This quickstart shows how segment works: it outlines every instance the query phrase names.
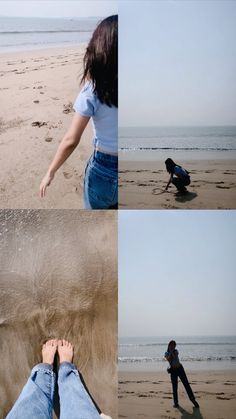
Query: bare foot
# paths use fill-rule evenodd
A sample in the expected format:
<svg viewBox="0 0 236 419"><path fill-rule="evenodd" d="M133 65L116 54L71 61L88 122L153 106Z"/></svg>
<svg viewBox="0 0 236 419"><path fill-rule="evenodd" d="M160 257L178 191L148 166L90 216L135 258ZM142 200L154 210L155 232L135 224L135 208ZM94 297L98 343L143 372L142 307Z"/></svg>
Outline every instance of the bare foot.
<svg viewBox="0 0 236 419"><path fill-rule="evenodd" d="M58 351L60 362L60 363L65 362L72 362L73 356L73 345L69 342L65 340L59 340L58 343Z"/></svg>
<svg viewBox="0 0 236 419"><path fill-rule="evenodd" d="M57 345L58 341L54 339L48 341L43 345L42 352L42 362L45 363L52 365L54 360L55 354L57 349Z"/></svg>

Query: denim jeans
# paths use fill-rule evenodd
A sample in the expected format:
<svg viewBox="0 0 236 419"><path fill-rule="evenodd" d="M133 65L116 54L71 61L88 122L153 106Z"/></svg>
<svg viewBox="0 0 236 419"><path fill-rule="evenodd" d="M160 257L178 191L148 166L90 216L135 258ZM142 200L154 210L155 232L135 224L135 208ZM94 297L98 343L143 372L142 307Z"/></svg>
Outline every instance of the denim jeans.
<svg viewBox="0 0 236 419"><path fill-rule="evenodd" d="M178 178L180 177L174 177L172 178L172 182L180 192L186 190L186 188L184 187L189 185L191 181L190 180L190 176L185 176L187 177Z"/></svg>
<svg viewBox="0 0 236 419"><path fill-rule="evenodd" d="M85 171L84 182L84 205L86 209L114 209L118 208L118 157L114 155L106 154L96 150L94 152L88 161Z"/></svg>
<svg viewBox="0 0 236 419"><path fill-rule="evenodd" d="M30 376L18 399L11 410L5 419L52 419L53 409L53 403L56 380L55 374L49 364L41 364L35 365ZM58 383L60 403L60 419L100 419L100 415L84 386L81 380L80 375L73 364L64 361L60 366L58 374Z"/></svg>
<svg viewBox="0 0 236 419"><path fill-rule="evenodd" d="M189 383L184 369L182 365L180 367L171 369L171 377L173 392L173 396L174 404L178 405L178 377L179 377L183 384L188 395L190 400L193 402L195 399L193 392Z"/></svg>

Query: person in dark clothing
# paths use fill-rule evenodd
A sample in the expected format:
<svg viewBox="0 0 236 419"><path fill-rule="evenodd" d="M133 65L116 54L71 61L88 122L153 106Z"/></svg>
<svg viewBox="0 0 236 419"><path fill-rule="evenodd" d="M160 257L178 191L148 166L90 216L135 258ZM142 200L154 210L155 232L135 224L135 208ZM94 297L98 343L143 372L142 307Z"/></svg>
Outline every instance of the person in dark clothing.
<svg viewBox="0 0 236 419"><path fill-rule="evenodd" d="M191 183L189 172L185 169L175 163L172 159L168 158L165 162L167 172L170 173L170 178L166 187L165 190L168 190L168 188L171 183L175 185L179 193L186 193L187 191L186 186L187 186Z"/></svg>
<svg viewBox="0 0 236 419"><path fill-rule="evenodd" d="M169 374L170 372L173 392L174 407L179 408L178 399L178 377L182 381L189 398L196 408L199 408L199 405L195 398L184 369L182 364L180 363L178 355L178 351L176 348L176 342L173 340L171 340L168 345L167 351L165 353L165 359L169 362L170 366L167 370Z"/></svg>

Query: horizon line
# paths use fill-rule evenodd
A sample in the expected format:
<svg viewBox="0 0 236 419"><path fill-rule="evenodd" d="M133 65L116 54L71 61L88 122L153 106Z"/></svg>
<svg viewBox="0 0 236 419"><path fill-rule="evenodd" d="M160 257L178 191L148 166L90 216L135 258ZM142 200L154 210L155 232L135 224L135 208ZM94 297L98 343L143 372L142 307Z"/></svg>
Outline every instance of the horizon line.
<svg viewBox="0 0 236 419"><path fill-rule="evenodd" d="M0 18L26 18L24 19L30 18L55 19L88 19L86 18L96 19L106 17L104 16L78 16L74 17L66 16L67 17L61 16L62 17L56 16L58 17L52 16L16 16L0 15Z"/></svg>

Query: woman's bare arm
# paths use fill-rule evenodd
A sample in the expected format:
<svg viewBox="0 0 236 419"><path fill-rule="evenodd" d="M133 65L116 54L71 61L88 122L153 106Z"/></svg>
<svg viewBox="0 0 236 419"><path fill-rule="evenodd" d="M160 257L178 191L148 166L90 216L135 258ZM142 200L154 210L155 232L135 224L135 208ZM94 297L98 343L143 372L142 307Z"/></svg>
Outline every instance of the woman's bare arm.
<svg viewBox="0 0 236 419"><path fill-rule="evenodd" d="M40 185L40 198L44 197L46 193L46 189L52 181L56 172L68 158L77 146L79 143L84 130L86 127L90 118L82 116L78 113L76 113L73 118L70 126L58 148L50 166Z"/></svg>
<svg viewBox="0 0 236 419"><path fill-rule="evenodd" d="M172 180L172 174L171 174L168 182L166 186L165 190L168 190L168 188Z"/></svg>

